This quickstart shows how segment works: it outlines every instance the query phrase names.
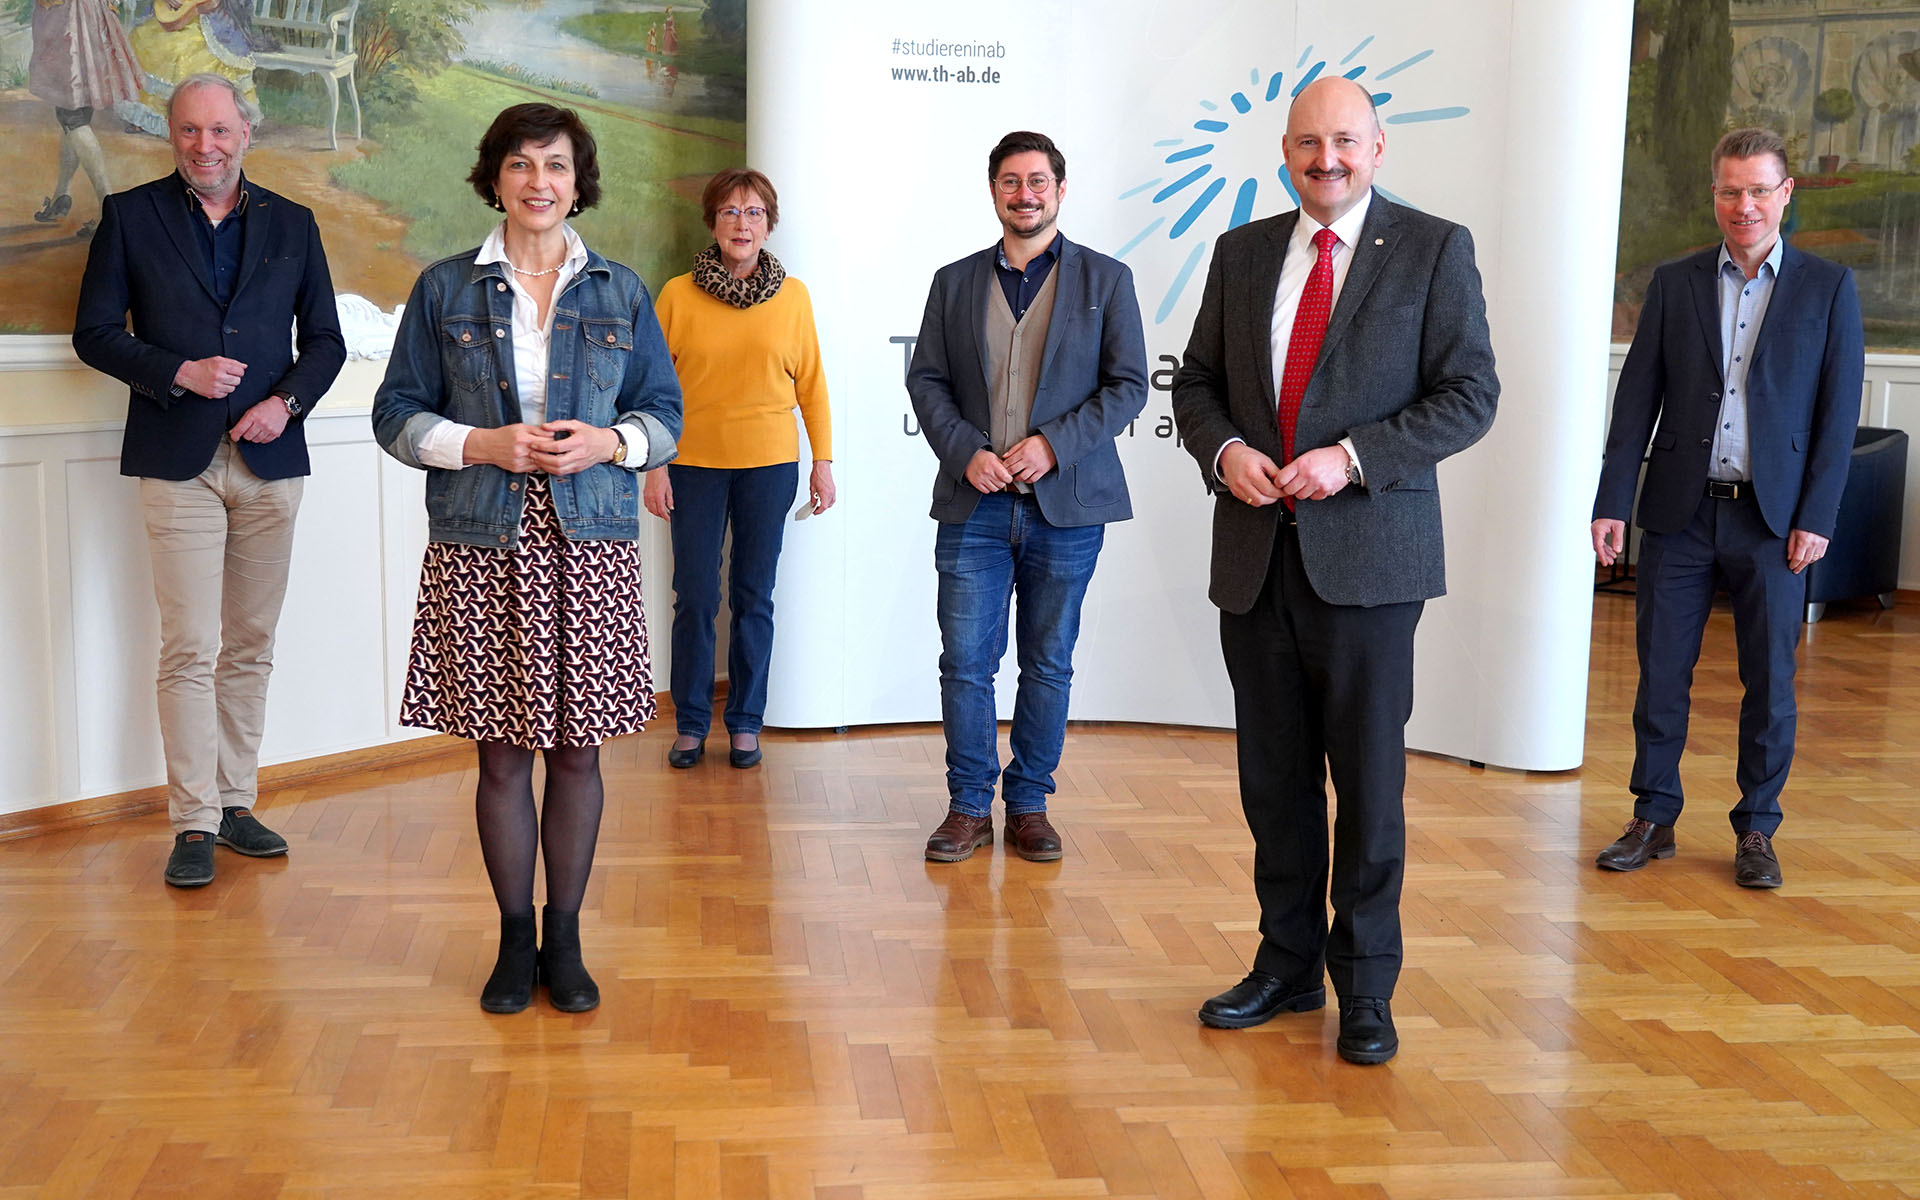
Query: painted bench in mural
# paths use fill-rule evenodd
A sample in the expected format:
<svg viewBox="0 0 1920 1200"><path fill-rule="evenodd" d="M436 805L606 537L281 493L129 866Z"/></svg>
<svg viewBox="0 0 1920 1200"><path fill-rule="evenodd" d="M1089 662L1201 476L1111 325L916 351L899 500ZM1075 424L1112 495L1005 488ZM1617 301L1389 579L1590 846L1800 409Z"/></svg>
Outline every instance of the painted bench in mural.
<svg viewBox="0 0 1920 1200"><path fill-rule="evenodd" d="M344 79L353 110L355 140L362 137L361 107L354 78L357 55L354 48L353 25L360 0L349 0L342 6L335 0L256 0L254 24L280 41L281 49L254 53L256 68L322 75L326 81L330 100L329 147L338 149L337 130L340 103L339 84Z"/></svg>

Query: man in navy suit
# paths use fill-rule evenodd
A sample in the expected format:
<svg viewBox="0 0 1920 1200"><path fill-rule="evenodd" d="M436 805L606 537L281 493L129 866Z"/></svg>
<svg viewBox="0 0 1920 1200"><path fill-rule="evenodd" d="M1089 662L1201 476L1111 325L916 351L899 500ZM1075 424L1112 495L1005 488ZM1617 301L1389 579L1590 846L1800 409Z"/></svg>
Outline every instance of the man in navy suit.
<svg viewBox="0 0 1920 1200"><path fill-rule="evenodd" d="M123 446L122 474L139 478L160 619L158 698L174 844L164 877L174 887L200 887L212 880L214 843L257 857L285 854L287 843L252 816L274 633L287 584L295 517L308 470L303 418L331 385L346 358L327 265L312 212L248 180L241 169L257 114L229 80L207 73L182 80L171 97L168 120L177 172L106 199L82 283L72 342L83 362L129 384L130 403Z"/></svg>
<svg viewBox="0 0 1920 1200"><path fill-rule="evenodd" d="M1016 853L1032 861L1058 860L1063 848L1045 812L1063 745L1079 612L1109 523L1133 515L1115 438L1146 406L1147 376L1144 336L1129 268L1070 241L1055 229L1067 175L1064 157L1049 137L1024 131L1007 134L989 155L989 193L1004 231L999 242L939 270L933 282L908 376L908 389L922 430L939 461L933 493L942 649L940 672L950 810L926 844L930 861L960 861L992 841L991 807L997 781L1004 795L1006 836ZM998 756L994 675L1006 648L1009 599L1018 596L1016 639L1019 682L1010 737L1012 759L1002 775Z"/></svg>
<svg viewBox="0 0 1920 1200"><path fill-rule="evenodd" d="M1656 270L1618 385L1593 514L1592 541L1602 564L1623 553L1637 477L1646 458L1636 520L1643 531L1636 581L1636 623L1640 678L1633 716L1636 751L1630 782L1635 811L1623 834L1597 856L1601 869L1631 872L1675 853L1675 828L1683 803L1679 766L1688 730L1690 684L1715 589L1724 585L1731 594L1739 669L1745 688L1739 723L1738 800L1729 815L1736 837L1735 882L1744 887L1775 888L1783 879L1771 839L1783 817L1779 801L1792 759L1797 714L1793 682L1805 593L1804 567L1823 556L1834 530L1857 423L1864 371L1863 331L1855 283L1849 269L1785 245L1779 228L1793 191L1782 138L1765 128L1726 133L1712 152L1713 205L1724 243Z"/></svg>
<svg viewBox="0 0 1920 1200"><path fill-rule="evenodd" d="M1383 1064L1398 1052L1390 1004L1404 956L1399 907L1404 859L1405 726L1412 712L1415 631L1426 600L1445 594L1444 551L1437 463L1482 438L1495 418L1499 385L1471 234L1462 226L1393 202L1370 186L1387 146L1370 90L1348 78L1322 78L1300 90L1290 108L1282 149L1300 209L1231 229L1217 240L1199 310L1172 393L1176 423L1214 499L1210 597L1220 609L1222 650L1234 694L1241 802L1252 835L1261 942L1245 979L1201 1005L1198 1019L1215 1028L1250 1028L1283 1013L1322 1009L1329 978L1341 1003L1337 1053L1353 1064ZM1329 830L1326 785L1333 780L1337 813Z"/></svg>

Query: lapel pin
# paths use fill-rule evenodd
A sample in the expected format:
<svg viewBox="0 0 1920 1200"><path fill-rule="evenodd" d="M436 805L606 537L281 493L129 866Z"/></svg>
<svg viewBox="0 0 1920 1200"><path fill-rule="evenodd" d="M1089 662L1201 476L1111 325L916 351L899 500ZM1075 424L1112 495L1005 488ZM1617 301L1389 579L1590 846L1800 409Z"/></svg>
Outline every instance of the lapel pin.
<svg viewBox="0 0 1920 1200"><path fill-rule="evenodd" d="M1376 246L1384 245L1384 238L1376 238L1374 242Z"/></svg>

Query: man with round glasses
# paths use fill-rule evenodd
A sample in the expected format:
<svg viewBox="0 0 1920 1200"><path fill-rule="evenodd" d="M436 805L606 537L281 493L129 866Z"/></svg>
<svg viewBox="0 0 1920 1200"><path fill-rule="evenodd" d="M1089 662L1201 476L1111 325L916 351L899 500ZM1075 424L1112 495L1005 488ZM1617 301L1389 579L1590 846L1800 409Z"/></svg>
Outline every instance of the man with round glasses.
<svg viewBox="0 0 1920 1200"><path fill-rule="evenodd" d="M1636 514L1642 537L1636 580L1636 624L1640 679L1633 715L1635 758L1629 782L1636 803L1623 835L1597 855L1600 869L1629 872L1676 853L1674 827L1684 806L1679 768L1688 730L1691 680L1716 587L1731 593L1739 671L1744 686L1735 774L1740 796L1728 815L1736 836L1735 883L1747 888L1777 888L1784 880L1771 840L1783 817L1779 801L1792 760L1796 721L1793 679L1805 597L1805 567L1823 556L1832 537L1857 423L1865 365L1860 307L1851 270L1787 245L1779 229L1793 190L1783 139L1771 130L1751 128L1726 133L1713 150L1711 199L1724 242L1656 270L1616 392L1592 522L1592 543L1603 565L1623 554L1642 460L1646 470Z"/></svg>
<svg viewBox="0 0 1920 1200"><path fill-rule="evenodd" d="M1124 264L1067 240L1055 227L1066 188L1064 156L1046 135L1021 130L1005 136L989 155L989 194L1004 232L993 245L940 269L933 281L908 376L908 389L922 430L939 461L932 496L941 637L940 677L950 811L926 843L929 861L959 862L993 840L991 809L997 784L1004 800L1006 839L1017 855L1032 861L1057 861L1064 851L1045 811L1063 744L1080 611L1109 523L1133 515L1115 438L1146 406L1148 378L1143 331L1130 271ZM998 753L994 677L1006 647L1010 602L1016 596L1019 682L1010 735L1011 759L1003 774Z"/></svg>

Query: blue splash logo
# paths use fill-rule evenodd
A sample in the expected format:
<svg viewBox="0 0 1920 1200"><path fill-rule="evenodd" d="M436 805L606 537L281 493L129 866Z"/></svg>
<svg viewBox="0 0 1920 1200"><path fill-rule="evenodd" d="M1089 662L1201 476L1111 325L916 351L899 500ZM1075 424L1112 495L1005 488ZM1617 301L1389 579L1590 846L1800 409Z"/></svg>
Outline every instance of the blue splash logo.
<svg viewBox="0 0 1920 1200"><path fill-rule="evenodd" d="M1239 178L1225 229L1230 230L1251 221L1263 180L1276 179L1294 207L1299 201L1287 172L1281 147L1287 108L1294 96L1328 70L1329 61L1315 58L1310 44L1296 62L1290 87L1287 72L1250 70L1249 86L1228 96L1229 113L1210 98L1197 103L1209 115L1192 123L1202 137L1196 145L1183 136L1154 141L1155 150L1165 150L1164 173L1124 191L1117 198L1124 201L1150 192L1157 215L1115 253L1121 260L1164 227L1168 240L1177 242L1190 233L1226 190L1230 178ZM1335 64L1344 78L1358 81L1370 89L1384 126L1459 119L1470 111L1463 105L1390 113L1395 94L1375 87L1432 57L1433 49L1422 50L1367 78L1368 65L1348 66L1374 41L1368 35ZM1212 245L1212 236L1196 234L1194 244L1155 310L1154 324L1165 322ZM1382 195L1403 202L1375 185Z"/></svg>

